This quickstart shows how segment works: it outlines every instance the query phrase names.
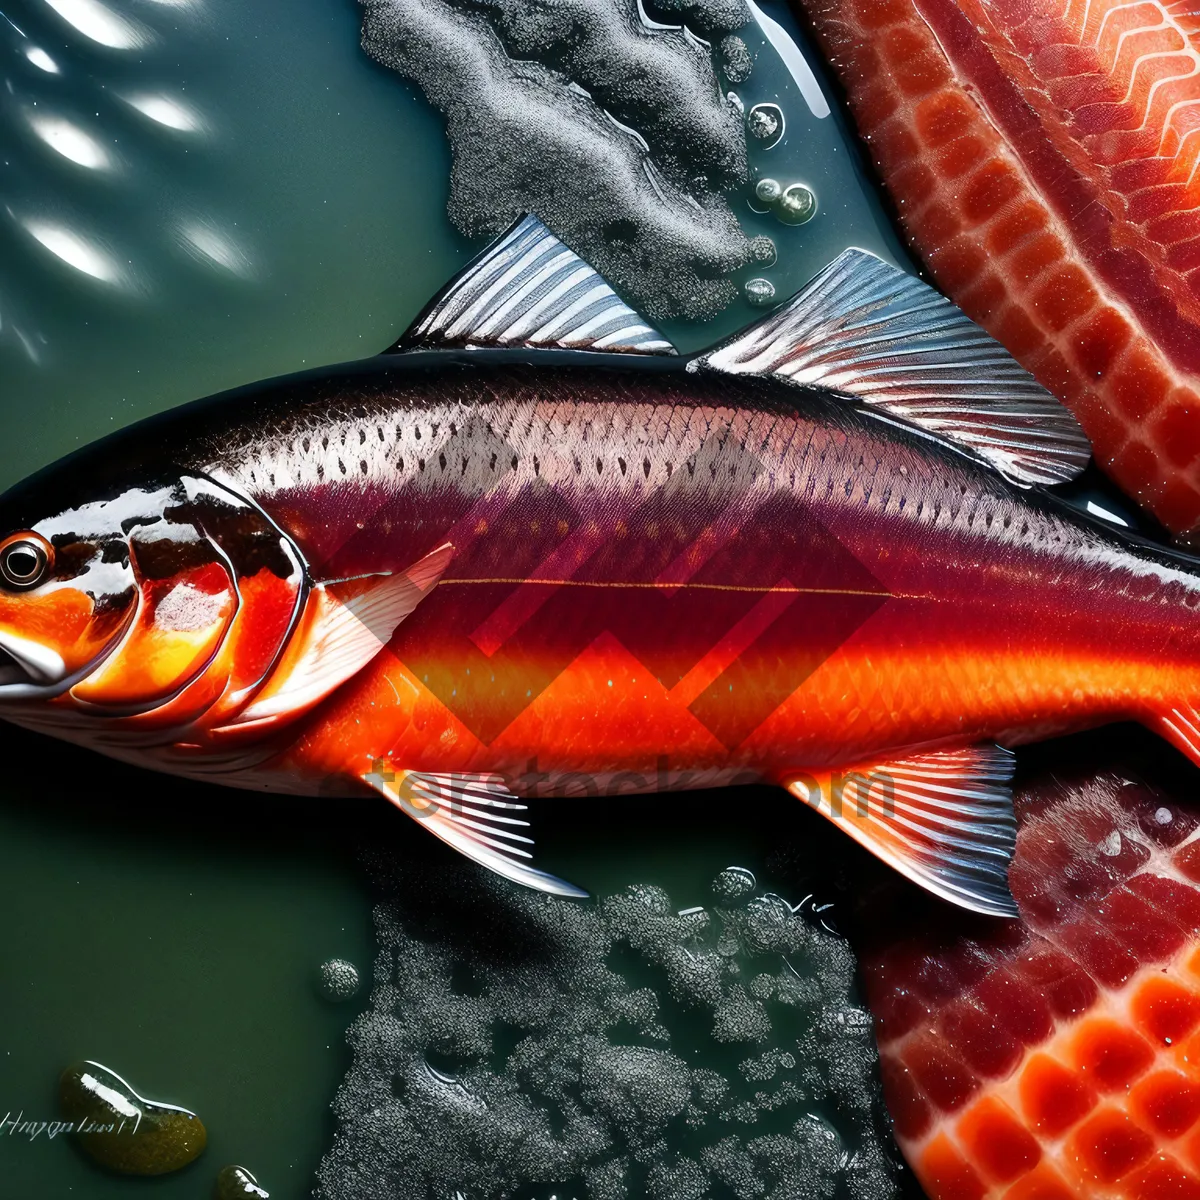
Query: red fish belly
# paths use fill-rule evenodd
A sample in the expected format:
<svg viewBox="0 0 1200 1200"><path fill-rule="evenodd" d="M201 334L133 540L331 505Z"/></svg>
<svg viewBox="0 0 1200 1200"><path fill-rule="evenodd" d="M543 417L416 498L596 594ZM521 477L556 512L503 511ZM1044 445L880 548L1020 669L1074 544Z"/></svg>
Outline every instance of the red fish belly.
<svg viewBox="0 0 1200 1200"><path fill-rule="evenodd" d="M912 241L944 290L1077 413L1105 470L1171 528L1182 533L1200 525L1200 46L1200 14L1192 4L1093 0L801 0L848 92L853 113Z"/></svg>
<svg viewBox="0 0 1200 1200"><path fill-rule="evenodd" d="M571 777L569 791L634 792L787 779L798 770L883 764L920 748L967 745L999 739L1012 745L1139 714L1138 698L1156 690L1178 696L1192 683L1186 671L1120 660L1095 647L1035 653L1003 636L950 650L944 642L915 639L900 604L894 617L882 613L832 654L795 690L786 654L772 661L755 661L736 633L705 654L676 682L666 682L611 634L603 634L534 694L533 686L546 670L497 675L494 704L461 706L462 696L433 691L420 667L391 648L316 713L286 757L287 771L317 787L322 780L362 776L380 757L416 771L501 774L520 792L533 772L543 793L562 789L550 781ZM447 677L463 685L487 663L449 667ZM510 708L508 697L528 694L528 702Z"/></svg>

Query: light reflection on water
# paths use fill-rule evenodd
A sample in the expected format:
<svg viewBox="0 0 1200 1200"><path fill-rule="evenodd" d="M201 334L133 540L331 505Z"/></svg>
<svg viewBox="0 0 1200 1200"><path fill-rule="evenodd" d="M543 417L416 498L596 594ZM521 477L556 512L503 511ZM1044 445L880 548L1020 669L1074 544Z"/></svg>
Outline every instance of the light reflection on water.
<svg viewBox="0 0 1200 1200"><path fill-rule="evenodd" d="M189 107L167 95L161 94L136 94L125 97L126 101L136 110L146 117L160 125L181 132L198 132L204 129L204 120Z"/></svg>
<svg viewBox="0 0 1200 1200"><path fill-rule="evenodd" d="M30 111L26 114L31 129L47 146L72 162L89 169L110 169L114 164L106 148L82 128L66 119Z"/></svg>
<svg viewBox="0 0 1200 1200"><path fill-rule="evenodd" d="M102 46L122 50L129 50L141 48L149 44L153 36L145 26L116 12L97 0L45 0L45 2L80 34Z"/></svg>
<svg viewBox="0 0 1200 1200"><path fill-rule="evenodd" d="M52 74L59 74L59 68L55 62L44 50L36 46L28 46L25 51L26 56L31 63L40 69Z"/></svg>
<svg viewBox="0 0 1200 1200"><path fill-rule="evenodd" d="M35 240L63 263L92 278L105 283L120 285L128 278L115 259L96 243L68 228L35 218L17 218Z"/></svg>
<svg viewBox="0 0 1200 1200"><path fill-rule="evenodd" d="M203 218L191 218L180 221L177 231L180 246L197 261L205 265L213 265L237 276L248 279L254 274L254 266L251 258L230 233Z"/></svg>
<svg viewBox="0 0 1200 1200"><path fill-rule="evenodd" d="M61 172L55 156L90 171L115 173L124 189L116 216L121 225L138 209L154 208L164 147L138 138L111 98L123 101L136 117L179 135L203 133L207 123L193 105L153 86L125 91L119 83L123 72L102 54L81 62L68 78L50 53L30 40L29 21L39 18L35 8L19 21L6 16L8 49L39 70L22 75L8 64L6 117L21 119L37 140L36 144L9 143L4 186L7 213L58 261L95 281L149 296L154 290L151 268L143 268L134 258L154 256L152 226L138 237L144 244L125 253L114 248L117 239L108 221L95 215L99 196ZM44 0L67 23L68 53L70 40L87 39L109 50L128 51L154 44L163 48L189 35L177 28L163 36L94 0ZM195 226L202 232L187 242L200 248L193 261L226 267L246 256L225 248L218 221L206 215ZM0 274L0 294L20 301L20 287L14 270ZM150 82L161 69L157 55L141 60L137 74ZM54 37L54 17L45 19L44 37ZM17 120L11 120L4 133L14 133Z"/></svg>
<svg viewBox="0 0 1200 1200"><path fill-rule="evenodd" d="M448 160L437 119L360 52L359 10L352 0L265 0L248 7L233 0L0 0L0 396L10 402L0 445L0 489L80 444L149 413L258 378L376 353L392 342L415 312L472 251L443 221Z"/></svg>

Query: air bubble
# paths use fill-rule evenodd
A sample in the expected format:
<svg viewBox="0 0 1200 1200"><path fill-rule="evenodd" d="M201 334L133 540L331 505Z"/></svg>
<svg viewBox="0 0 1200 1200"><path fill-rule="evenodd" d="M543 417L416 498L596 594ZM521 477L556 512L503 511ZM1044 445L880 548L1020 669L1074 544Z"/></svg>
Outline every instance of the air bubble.
<svg viewBox="0 0 1200 1200"><path fill-rule="evenodd" d="M721 40L720 47L724 72L727 78L734 83L742 83L750 76L753 66L753 59L744 41L736 35L730 35Z"/></svg>
<svg viewBox="0 0 1200 1200"><path fill-rule="evenodd" d="M816 212L817 204L815 195L806 185L797 183L786 188L775 207L776 214L780 220L787 224L796 225L802 224L810 220Z"/></svg>
<svg viewBox="0 0 1200 1200"><path fill-rule="evenodd" d="M769 149L778 143L785 131L785 118L782 110L778 105L771 103L761 103L753 106L746 118L748 133L765 149Z"/></svg>
<svg viewBox="0 0 1200 1200"><path fill-rule="evenodd" d="M783 192L782 186L777 180L770 178L765 178L758 181L755 188L755 196L757 200L766 205L775 205L781 197Z"/></svg>
<svg viewBox="0 0 1200 1200"><path fill-rule="evenodd" d="M331 1001L338 1002L350 999L358 992L360 985L360 978L357 968L348 961L340 959L332 959L322 964L319 973L319 986L322 996Z"/></svg>
<svg viewBox="0 0 1200 1200"><path fill-rule="evenodd" d="M775 244L771 238L764 235L753 237L750 243L750 258L752 262L767 266L773 265L777 258L777 252Z"/></svg>
<svg viewBox="0 0 1200 1200"><path fill-rule="evenodd" d="M772 282L764 278L754 278L747 281L744 286L745 295L749 303L755 306L766 306L771 304L775 298L776 290Z"/></svg>
<svg viewBox="0 0 1200 1200"><path fill-rule="evenodd" d="M1119 831L1114 829L1100 844L1098 848L1100 853L1108 857L1116 857L1120 855L1122 848L1122 840Z"/></svg>
<svg viewBox="0 0 1200 1200"><path fill-rule="evenodd" d="M1173 820L1173 815L1170 809L1164 806L1157 809L1154 815L1155 822L1159 825L1163 826L1171 824Z"/></svg>

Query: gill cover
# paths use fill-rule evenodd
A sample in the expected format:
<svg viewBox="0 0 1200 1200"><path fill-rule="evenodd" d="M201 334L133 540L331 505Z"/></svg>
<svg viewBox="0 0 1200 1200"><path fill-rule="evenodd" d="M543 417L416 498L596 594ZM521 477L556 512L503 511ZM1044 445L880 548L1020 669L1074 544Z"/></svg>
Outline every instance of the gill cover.
<svg viewBox="0 0 1200 1200"><path fill-rule="evenodd" d="M137 601L122 635L103 660L70 688L69 700L106 716L144 716L147 724L180 724L206 713L211 718L237 709L271 669L302 609L306 587L304 567L291 541L251 502L205 477L185 476L162 494L159 509L128 528L128 561Z"/></svg>

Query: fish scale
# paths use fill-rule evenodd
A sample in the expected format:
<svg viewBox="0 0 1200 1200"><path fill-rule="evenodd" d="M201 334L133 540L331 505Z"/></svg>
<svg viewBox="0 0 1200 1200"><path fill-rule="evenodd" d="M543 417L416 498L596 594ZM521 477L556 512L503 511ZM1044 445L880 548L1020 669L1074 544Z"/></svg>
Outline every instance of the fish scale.
<svg viewBox="0 0 1200 1200"><path fill-rule="evenodd" d="M1083 0L1032 4L1018 0L800 0L849 93L850 106L909 235L942 288L1076 412L1107 472L1173 530L1186 533L1200 522L1200 336L1200 54L1196 43L1200 19L1194 5Z"/></svg>

